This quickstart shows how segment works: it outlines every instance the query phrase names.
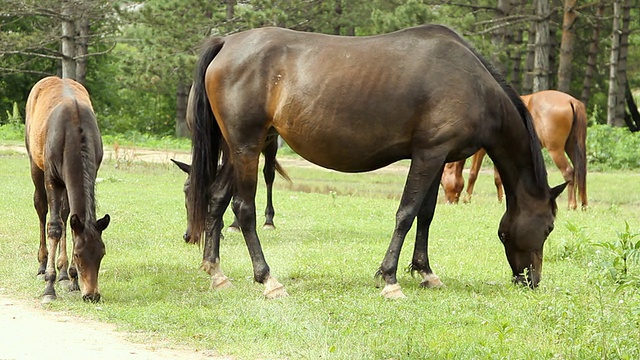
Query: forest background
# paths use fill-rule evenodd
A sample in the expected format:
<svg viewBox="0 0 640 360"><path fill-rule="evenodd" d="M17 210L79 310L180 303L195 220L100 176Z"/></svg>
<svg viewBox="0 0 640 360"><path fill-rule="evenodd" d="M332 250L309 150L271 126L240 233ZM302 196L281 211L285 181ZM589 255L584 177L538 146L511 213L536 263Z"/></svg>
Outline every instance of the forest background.
<svg viewBox="0 0 640 360"><path fill-rule="evenodd" d="M193 70L203 38L214 35L224 35L262 26L278 26L297 30L356 36L379 34L426 23L446 24L465 36L479 51L491 60L522 95L545 89L555 89L569 93L587 104L590 125L607 124L613 127L624 127L634 132L640 129L640 118L632 116L637 108L631 101L640 88L640 8L638 0L579 1L575 0L405 0L377 0L363 1L329 0L159 0L133 1L99 0L0 0L0 125L23 122L24 107L30 88L42 77L52 75L74 78L84 84L90 92L103 134L145 134L162 137L189 136L184 122L187 94L193 78Z"/></svg>

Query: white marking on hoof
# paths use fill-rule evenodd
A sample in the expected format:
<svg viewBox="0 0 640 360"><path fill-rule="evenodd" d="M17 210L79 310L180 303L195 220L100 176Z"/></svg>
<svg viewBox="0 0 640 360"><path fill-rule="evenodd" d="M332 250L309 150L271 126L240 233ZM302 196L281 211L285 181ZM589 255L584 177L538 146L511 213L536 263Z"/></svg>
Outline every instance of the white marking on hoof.
<svg viewBox="0 0 640 360"><path fill-rule="evenodd" d="M422 273L421 271L421 275L423 279L423 280L420 284L421 287L428 288L441 288L445 287L444 283L440 280L438 276L432 273Z"/></svg>
<svg viewBox="0 0 640 360"><path fill-rule="evenodd" d="M54 295L44 295L41 302L43 304L48 304L55 301L56 300L56 296Z"/></svg>
<svg viewBox="0 0 640 360"><path fill-rule="evenodd" d="M202 268L205 272L211 276L211 283L210 288L217 290L232 287L230 280L225 276L221 269L219 262L215 263L212 263L208 261L203 261Z"/></svg>
<svg viewBox="0 0 640 360"><path fill-rule="evenodd" d="M37 280L41 281L45 281L45 274L38 274L37 276Z"/></svg>
<svg viewBox="0 0 640 360"><path fill-rule="evenodd" d="M403 293L399 284L395 283L396 284L386 285L381 292L381 295L386 299L392 300L406 298L406 297Z"/></svg>
<svg viewBox="0 0 640 360"><path fill-rule="evenodd" d="M221 274L217 274L211 277L211 289L218 290L226 289L229 288L233 287L233 285L230 281L225 275Z"/></svg>
<svg viewBox="0 0 640 360"><path fill-rule="evenodd" d="M263 295L268 299L275 299L289 296L283 285L277 281L274 277L269 276L265 282L265 289Z"/></svg>
<svg viewBox="0 0 640 360"><path fill-rule="evenodd" d="M274 230L276 229L274 225L270 224L265 224L263 227L264 230Z"/></svg>
<svg viewBox="0 0 640 360"><path fill-rule="evenodd" d="M227 228L227 232L234 233L239 233L241 232L240 228L234 226L230 226Z"/></svg>

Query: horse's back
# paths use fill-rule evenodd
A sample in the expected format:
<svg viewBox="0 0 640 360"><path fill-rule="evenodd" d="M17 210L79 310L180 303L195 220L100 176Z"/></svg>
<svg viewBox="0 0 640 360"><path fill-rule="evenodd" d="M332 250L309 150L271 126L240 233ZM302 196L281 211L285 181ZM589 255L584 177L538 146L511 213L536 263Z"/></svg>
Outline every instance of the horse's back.
<svg viewBox="0 0 640 360"><path fill-rule="evenodd" d="M552 90L544 90L528 95L522 96L532 116L535 128L542 143L542 145L550 150L562 150L573 126L574 116L574 109L583 103L570 95L563 92Z"/></svg>
<svg viewBox="0 0 640 360"><path fill-rule="evenodd" d="M47 153L47 147L63 147L63 143L55 143L60 139L65 139L62 135L67 127L85 126L89 137L97 127L92 106L87 90L80 84L73 80L50 76L42 79L35 84L29 95L26 107L25 128L26 132L25 141L30 157L40 169L44 170Z"/></svg>
<svg viewBox="0 0 640 360"><path fill-rule="evenodd" d="M267 120L265 127L273 126L294 150L313 163L343 171L364 171L374 169L403 158L409 158L416 145L427 147L449 142L468 143L476 136L484 118L491 117L486 102L509 101L500 85L458 34L444 26L423 26L381 35L362 37L347 37L306 33L274 28L257 29L228 36L220 52L210 64L206 76L207 88L217 117L227 121L231 118L242 119L262 117ZM473 145L461 153L451 154L452 160L465 157L477 150ZM326 143L322 153L307 146L312 143ZM360 135L365 127L368 131L365 137ZM363 159L363 154L371 154L371 159ZM459 119L465 119L465 126L460 126Z"/></svg>

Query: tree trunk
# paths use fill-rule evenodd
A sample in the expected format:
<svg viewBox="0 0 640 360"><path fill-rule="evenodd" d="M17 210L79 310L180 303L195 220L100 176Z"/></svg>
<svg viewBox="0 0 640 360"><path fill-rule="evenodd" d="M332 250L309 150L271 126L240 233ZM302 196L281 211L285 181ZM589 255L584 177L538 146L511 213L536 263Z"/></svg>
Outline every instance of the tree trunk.
<svg viewBox="0 0 640 360"><path fill-rule="evenodd" d="M615 118L623 120L622 124L624 124L625 108L625 92L627 81L627 62L629 42L629 36L630 32L629 28L630 18L631 0L624 0L622 4L621 33L620 31L620 48L618 59L617 76L616 74L617 88L615 114Z"/></svg>
<svg viewBox="0 0 640 360"><path fill-rule="evenodd" d="M597 73L597 60L600 38L600 32L602 25L602 16L604 15L605 5L601 3L596 10L591 41L589 48L587 61L587 65L584 76L581 96L581 100L587 107L591 93L591 87L594 75Z"/></svg>
<svg viewBox="0 0 640 360"><path fill-rule="evenodd" d="M62 63L62 78L67 78L76 79L75 47L74 38L75 40L75 28L72 13L73 15L72 8L73 4L68 0L62 0L62 36L61 41Z"/></svg>
<svg viewBox="0 0 640 360"><path fill-rule="evenodd" d="M80 83L84 85L86 81L88 54L89 23L88 15L84 12L78 20L77 26L76 51L76 80Z"/></svg>
<svg viewBox="0 0 640 360"><path fill-rule="evenodd" d="M175 135L178 137L190 137L190 133L186 124L186 115L188 99L188 86L180 79L177 86L176 99L176 124Z"/></svg>
<svg viewBox="0 0 640 360"><path fill-rule="evenodd" d="M543 90L547 90L549 87L549 81L548 77L549 71L549 16L550 12L548 0L537 0L536 13L538 17L536 24L535 51L534 66L533 93Z"/></svg>
<svg viewBox="0 0 640 360"><path fill-rule="evenodd" d="M499 26L491 32L491 41L494 50L492 53L492 61L494 66L499 73L505 75L507 74L507 66L504 58L500 59L500 55L505 54L505 48L507 51L507 57L510 55L509 50L508 31L507 27ZM497 3L496 19L507 17L511 11L511 5L510 0L498 0Z"/></svg>
<svg viewBox="0 0 640 360"><path fill-rule="evenodd" d="M621 31L621 27L622 7L621 0L614 0L613 2L614 12L612 24L612 42L610 58L610 65L609 88L608 97L607 120L608 125L620 127L624 125L623 119L617 118L616 115L616 111L618 87L618 81L617 77L618 73L618 64L620 53Z"/></svg>
<svg viewBox="0 0 640 360"><path fill-rule="evenodd" d="M569 93L571 86L571 79L575 31L576 13L574 10L577 0L565 0L564 7L564 13L562 29L562 37L560 49L560 55L558 69L558 84L557 89L562 92Z"/></svg>
<svg viewBox="0 0 640 360"><path fill-rule="evenodd" d="M520 91L522 84L522 71L521 66L522 58L523 30L521 29L516 29L513 40L515 47L514 51L511 52L511 84L514 89L518 89Z"/></svg>
<svg viewBox="0 0 640 360"><path fill-rule="evenodd" d="M233 18L235 14L235 10L236 0L227 0L226 3L226 19L227 21L231 21Z"/></svg>
<svg viewBox="0 0 640 360"><path fill-rule="evenodd" d="M523 94L529 94L533 93L533 80L534 74L535 52L535 25L536 24L532 23L529 28L528 33L528 38L526 58L525 65L525 71L523 80L522 91Z"/></svg>

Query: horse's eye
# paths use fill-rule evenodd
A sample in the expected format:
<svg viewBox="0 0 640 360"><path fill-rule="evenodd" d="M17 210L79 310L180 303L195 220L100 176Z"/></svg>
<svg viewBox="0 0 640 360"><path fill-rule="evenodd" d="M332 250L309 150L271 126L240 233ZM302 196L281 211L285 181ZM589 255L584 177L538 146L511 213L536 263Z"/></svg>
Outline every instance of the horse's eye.
<svg viewBox="0 0 640 360"><path fill-rule="evenodd" d="M498 235L500 240L503 244L506 244L508 238L508 234L504 232L500 232Z"/></svg>

